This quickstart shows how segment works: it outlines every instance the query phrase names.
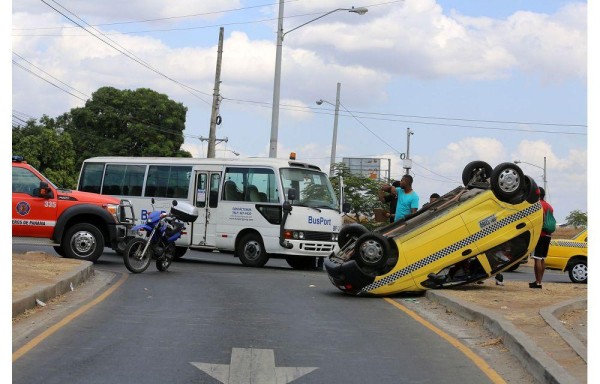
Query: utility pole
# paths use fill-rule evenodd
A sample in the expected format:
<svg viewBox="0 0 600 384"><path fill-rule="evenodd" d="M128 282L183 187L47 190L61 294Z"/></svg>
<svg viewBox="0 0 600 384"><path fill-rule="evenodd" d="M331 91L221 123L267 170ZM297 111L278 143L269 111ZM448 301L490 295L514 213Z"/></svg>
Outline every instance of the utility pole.
<svg viewBox="0 0 600 384"><path fill-rule="evenodd" d="M220 82L221 66L223 46L223 42L224 28L220 26L218 50L215 79L212 108L208 143L207 158L215 158L216 133L216 129L220 99Z"/></svg>
<svg viewBox="0 0 600 384"><path fill-rule="evenodd" d="M404 159L403 166L406 170L406 174L408 175L410 170L412 166L412 161L410 158L410 136L415 133L411 131L410 128L407 128L407 145L406 158Z"/></svg>
<svg viewBox="0 0 600 384"><path fill-rule="evenodd" d="M283 33L284 0L279 0L279 9L277 33L276 58L275 68L272 113L271 130L270 139L269 158L277 158L277 147L279 122L280 96L281 68L282 55Z"/></svg>
<svg viewBox="0 0 600 384"><path fill-rule="evenodd" d="M337 134L338 126L339 109L340 103L340 97L341 83L337 82L337 87L336 100L335 107L334 122L332 142L331 152L330 169L330 177L333 177L333 171L335 163L336 155Z"/></svg>

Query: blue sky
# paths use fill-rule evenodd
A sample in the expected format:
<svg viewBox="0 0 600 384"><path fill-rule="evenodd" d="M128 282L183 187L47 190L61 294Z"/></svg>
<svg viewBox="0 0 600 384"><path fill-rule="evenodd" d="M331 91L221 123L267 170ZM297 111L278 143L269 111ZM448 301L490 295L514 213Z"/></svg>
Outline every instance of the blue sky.
<svg viewBox="0 0 600 384"><path fill-rule="evenodd" d="M375 157L390 160L392 178L405 173L399 156L407 150L406 129L411 128L410 150L414 187L424 203L431 192L445 193L461 183L462 168L472 160L485 160L493 166L518 159L538 166L523 165L523 170L542 185L543 159L547 159L548 198L560 222L573 210L587 211L588 114L587 33L588 10L586 1L449 1L419 0L354 2L331 0L289 0L285 4L284 32L334 9L365 6L370 10L364 16L338 11L287 34L283 46L278 157L286 157L293 150L299 158L329 170L334 113L331 104L315 105L319 98L335 103L337 82L341 83L341 103L337 142L336 161L346 157ZM200 157L206 156L207 144L198 138L208 136L219 27L225 30L220 111L223 121L217 130L217 138L229 138L217 146L217 156L269 156L278 1L274 0L223 0L216 2L159 1L99 2L23 0L12 4L12 60L56 84L49 74L77 90L75 98L20 67L12 66L12 110L20 115L38 118L44 114L54 117L80 105L99 87L112 86L121 89L151 88L188 107L185 148ZM191 94L178 85L139 65L67 20L49 5L63 12L70 11L157 70L199 91Z"/></svg>

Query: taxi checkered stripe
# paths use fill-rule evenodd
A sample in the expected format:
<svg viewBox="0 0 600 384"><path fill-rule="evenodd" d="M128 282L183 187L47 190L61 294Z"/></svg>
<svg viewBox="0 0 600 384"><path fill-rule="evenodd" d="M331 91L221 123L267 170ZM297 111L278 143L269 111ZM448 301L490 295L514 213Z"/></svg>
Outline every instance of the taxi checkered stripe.
<svg viewBox="0 0 600 384"><path fill-rule="evenodd" d="M564 240L553 240L552 242L551 240L551 245L556 246L568 247L575 248L587 248L587 242L579 242Z"/></svg>
<svg viewBox="0 0 600 384"><path fill-rule="evenodd" d="M541 209L541 204L537 202L526 209L518 212L503 219L487 226L478 232L468 237L418 261L378 281L372 283L364 287L360 293L366 293L370 291L392 283L400 278L461 249L475 242L508 225L524 218Z"/></svg>

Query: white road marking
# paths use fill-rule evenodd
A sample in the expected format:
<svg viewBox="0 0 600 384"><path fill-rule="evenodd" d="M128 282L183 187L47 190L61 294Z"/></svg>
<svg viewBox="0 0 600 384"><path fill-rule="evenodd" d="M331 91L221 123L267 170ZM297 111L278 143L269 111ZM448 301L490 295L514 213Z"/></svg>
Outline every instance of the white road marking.
<svg viewBox="0 0 600 384"><path fill-rule="evenodd" d="M220 364L213 364L197 362L191 362L191 364L224 384L286 384L319 368L317 367L276 367L273 349L233 348L231 356L230 365Z"/></svg>

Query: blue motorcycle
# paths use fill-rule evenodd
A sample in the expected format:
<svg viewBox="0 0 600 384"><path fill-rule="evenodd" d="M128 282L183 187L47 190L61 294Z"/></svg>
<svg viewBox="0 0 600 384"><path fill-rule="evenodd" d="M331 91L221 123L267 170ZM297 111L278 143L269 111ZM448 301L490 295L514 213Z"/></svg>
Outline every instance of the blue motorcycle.
<svg viewBox="0 0 600 384"><path fill-rule="evenodd" d="M194 222L198 216L198 212L197 208L185 202L179 203L175 200L173 200L171 209L168 213L155 210L149 214L145 223L133 227L131 231L137 231L143 234L139 237L135 237L128 241L123 256L125 266L131 273L142 273L147 269L153 259L156 261L156 267L159 271L163 272L167 270L176 254L176 250L175 241L179 239L186 227L185 222ZM152 199L152 204L154 208L154 199Z"/></svg>

